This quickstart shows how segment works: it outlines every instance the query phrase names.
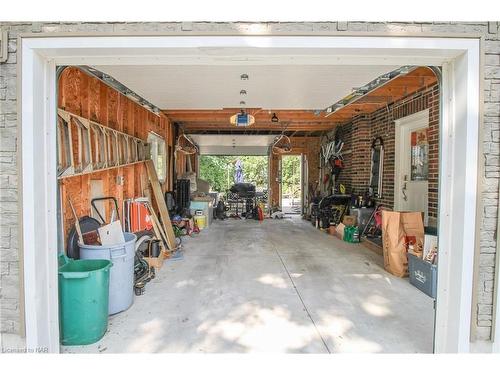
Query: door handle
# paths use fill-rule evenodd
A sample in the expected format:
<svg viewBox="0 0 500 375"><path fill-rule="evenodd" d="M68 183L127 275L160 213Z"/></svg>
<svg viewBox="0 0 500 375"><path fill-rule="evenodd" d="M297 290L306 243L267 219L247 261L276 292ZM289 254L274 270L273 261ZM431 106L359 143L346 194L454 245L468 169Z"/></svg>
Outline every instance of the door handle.
<svg viewBox="0 0 500 375"><path fill-rule="evenodd" d="M403 200L406 201L407 201L408 198L406 193L407 189L407 184L408 183L404 182L402 189Z"/></svg>

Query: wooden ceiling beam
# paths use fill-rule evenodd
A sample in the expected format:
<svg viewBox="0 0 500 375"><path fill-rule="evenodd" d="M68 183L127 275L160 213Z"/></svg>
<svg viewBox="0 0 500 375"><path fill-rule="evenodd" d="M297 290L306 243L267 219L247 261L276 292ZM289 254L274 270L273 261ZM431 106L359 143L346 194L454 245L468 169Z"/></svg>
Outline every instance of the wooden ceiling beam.
<svg viewBox="0 0 500 375"><path fill-rule="evenodd" d="M164 114L172 121L181 123L188 132L198 132L205 129L209 132L217 131L222 132L233 131L239 134L243 132L272 134L276 132L280 133L286 123L286 132L292 134L314 134L320 132L332 130L336 125L347 122L354 117L364 113L371 113L381 108L421 89L437 82L437 78L432 70L426 67L419 67L406 75L398 77L390 81L366 95L340 109L326 118L324 110L317 116L313 110L293 110L289 109L275 110L253 108L245 110L254 116L256 121L250 128L237 128L229 123L229 117L239 112L240 108L226 108L219 110L203 110L179 109L163 110ZM273 112L280 118L280 123L273 123L271 119Z"/></svg>
<svg viewBox="0 0 500 375"><path fill-rule="evenodd" d="M218 126L208 127L194 126L192 127L186 127L185 130L186 132L197 130L217 130L238 129L233 126ZM326 130L327 131L332 129L335 127L326 127L328 128L322 127L288 127L287 130L294 131L310 131L308 130L322 131ZM257 127L253 126L247 127L253 130L262 130L277 131L279 132L283 130L282 128L271 129L267 127Z"/></svg>
<svg viewBox="0 0 500 375"><path fill-rule="evenodd" d="M198 114L196 115L192 114L186 115L172 114L165 112L171 121L178 122L197 122L210 121L215 122L219 121L224 122L228 122L231 116L222 114L215 115L209 114L208 115L202 114ZM329 122L329 120L324 118L324 116L313 116L297 114L292 116L280 116L278 115L280 122L304 121L309 122ZM255 120L258 122L265 122L271 124L277 124L274 122L272 122L270 117L255 116Z"/></svg>

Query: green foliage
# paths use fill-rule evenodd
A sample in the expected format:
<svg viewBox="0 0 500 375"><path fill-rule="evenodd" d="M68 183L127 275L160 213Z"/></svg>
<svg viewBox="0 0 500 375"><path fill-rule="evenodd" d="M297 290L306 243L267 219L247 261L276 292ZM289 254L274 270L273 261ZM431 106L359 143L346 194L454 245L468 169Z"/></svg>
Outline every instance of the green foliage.
<svg viewBox="0 0 500 375"><path fill-rule="evenodd" d="M300 182L301 160L300 156L296 155L284 155L282 158L282 193L298 198L300 195Z"/></svg>
<svg viewBox="0 0 500 375"><path fill-rule="evenodd" d="M228 190L234 183L235 169L235 163L237 159L241 160L243 165L244 181L255 184L257 190L264 190L268 188L268 156L225 156L203 155L200 158L200 178L209 182L213 191L224 192ZM282 188L283 193L298 198L300 195L300 180L301 160L300 156L288 156L284 155L282 159Z"/></svg>
<svg viewBox="0 0 500 375"><path fill-rule="evenodd" d="M258 190L267 189L267 156L225 156L203 155L200 158L200 178L208 181L211 185L213 191L225 192L234 184L235 168L235 163L237 159L241 160L243 165L244 181L255 184Z"/></svg>
<svg viewBox="0 0 500 375"><path fill-rule="evenodd" d="M254 184L258 190L263 189L267 189L268 173L268 156L242 156L238 158L242 161L243 165L244 178L245 182L249 182Z"/></svg>
<svg viewBox="0 0 500 375"><path fill-rule="evenodd" d="M234 175L233 167L231 169L229 157L225 156L218 156L204 155L200 157L199 163L200 173L200 178L205 180L209 182L213 191L225 191L227 186L228 173Z"/></svg>

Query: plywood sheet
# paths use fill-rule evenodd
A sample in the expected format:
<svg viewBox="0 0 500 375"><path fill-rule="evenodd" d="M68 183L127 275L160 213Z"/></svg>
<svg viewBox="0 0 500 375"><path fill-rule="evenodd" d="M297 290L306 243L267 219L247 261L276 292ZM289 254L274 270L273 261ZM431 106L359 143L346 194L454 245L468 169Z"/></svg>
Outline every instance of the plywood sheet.
<svg viewBox="0 0 500 375"><path fill-rule="evenodd" d="M167 143L172 143L173 127L168 118L164 115L157 116L123 95L110 88L96 78L89 76L75 67L69 67L62 72L58 85L58 105L65 110L145 140L149 131L154 131L166 139ZM65 238L73 225L74 220L67 202L70 196L78 216L90 215L90 201L92 196L98 192L104 196L112 196L117 197L120 211L124 199L142 196L141 185L141 178L147 178L146 170L142 164L138 164L131 166L123 167L92 173L86 175L70 177L60 180L61 192L63 225ZM168 174L167 183L161 188L171 190L173 186L173 172L170 167ZM105 202L103 205L108 217L111 210L110 202ZM96 179L102 181L102 187L97 190L92 185ZM117 176L123 176L124 180L123 185L117 185ZM147 183L143 181L142 186L146 187Z"/></svg>

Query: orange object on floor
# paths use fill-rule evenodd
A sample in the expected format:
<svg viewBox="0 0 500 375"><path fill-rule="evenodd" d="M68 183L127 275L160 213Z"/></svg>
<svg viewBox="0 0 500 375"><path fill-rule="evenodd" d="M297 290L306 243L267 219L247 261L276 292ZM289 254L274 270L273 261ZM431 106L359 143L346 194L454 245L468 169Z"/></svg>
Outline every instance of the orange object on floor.
<svg viewBox="0 0 500 375"><path fill-rule="evenodd" d="M263 221L264 219L264 217L262 209L259 205L257 208L258 213L258 217L259 221Z"/></svg>
<svg viewBox="0 0 500 375"><path fill-rule="evenodd" d="M144 230L152 230L153 226L147 207L141 202L131 202L131 231L136 232Z"/></svg>

